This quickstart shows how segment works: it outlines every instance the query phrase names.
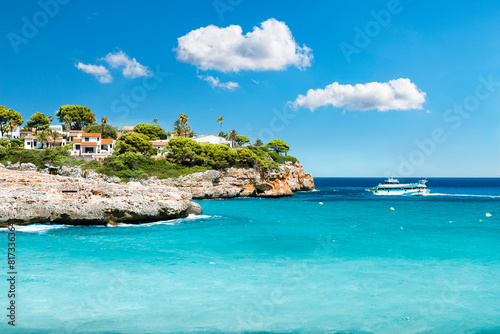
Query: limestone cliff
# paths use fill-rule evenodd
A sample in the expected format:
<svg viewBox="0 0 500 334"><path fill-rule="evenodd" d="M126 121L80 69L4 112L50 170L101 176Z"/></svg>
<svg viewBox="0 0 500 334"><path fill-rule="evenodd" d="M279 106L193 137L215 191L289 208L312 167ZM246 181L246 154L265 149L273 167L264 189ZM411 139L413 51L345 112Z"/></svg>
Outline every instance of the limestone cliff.
<svg viewBox="0 0 500 334"><path fill-rule="evenodd" d="M173 219L201 213L201 207L190 199L206 199L244 197L278 197L294 195L294 191L309 190L315 188L312 175L304 171L300 163L287 162L277 170L264 172L253 169L245 169L231 168L219 171L215 170L192 174L173 179L160 180L153 178L139 182L119 183L119 179L111 178L91 172L59 170L69 176L42 174L20 166L18 170L6 169L0 163L0 226L6 226L10 223L22 224L51 222L78 225L104 225L110 223L126 222L137 223Z"/></svg>
<svg viewBox="0 0 500 334"><path fill-rule="evenodd" d="M191 201L191 194L171 187L164 187L146 186L137 182L125 184L117 184L109 183L99 180L48 175L30 171L17 171L9 170L0 167L0 226L6 226L10 223L22 224L51 222L65 224L102 225L119 222L146 222L173 219L187 216L191 213L198 214L202 212L201 207L197 204Z"/></svg>
<svg viewBox="0 0 500 334"><path fill-rule="evenodd" d="M229 168L222 171L212 170L204 172L187 175L174 180L172 179L154 181L150 184L160 184L174 187L192 194L193 198L198 199L230 198L235 197L278 197L294 195L294 191L310 190L314 188L314 183L312 175L304 171L300 163L287 162L286 164L279 166L279 170L268 172L261 172L254 169L247 169Z"/></svg>

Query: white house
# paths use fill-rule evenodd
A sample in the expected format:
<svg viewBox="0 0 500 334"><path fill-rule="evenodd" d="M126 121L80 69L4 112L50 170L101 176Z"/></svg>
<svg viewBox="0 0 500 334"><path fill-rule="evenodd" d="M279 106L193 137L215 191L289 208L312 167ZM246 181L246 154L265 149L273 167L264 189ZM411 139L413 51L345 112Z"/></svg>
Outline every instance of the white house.
<svg viewBox="0 0 500 334"><path fill-rule="evenodd" d="M32 135L29 135L24 137L24 149L41 149L49 147L56 147L65 146L67 143L66 139L62 137L57 137L54 139L53 137L49 137L47 142L43 143L38 140L36 136Z"/></svg>
<svg viewBox="0 0 500 334"><path fill-rule="evenodd" d="M102 139L101 140L101 150L100 148L101 153L105 153L112 154L114 150L113 147L114 143L115 143L114 139L110 138L104 138Z"/></svg>
<svg viewBox="0 0 500 334"><path fill-rule="evenodd" d="M228 145L232 148L232 143L225 138L211 134L207 134L209 135L203 135L190 138L191 139L199 143L204 143L219 144Z"/></svg>
<svg viewBox="0 0 500 334"><path fill-rule="evenodd" d="M10 131L6 132L4 132L3 137L8 137L6 138L12 139L16 138L17 139L21 137L21 130L19 126L17 126L17 127ZM0 133L0 137L2 137L1 135Z"/></svg>
<svg viewBox="0 0 500 334"><path fill-rule="evenodd" d="M80 133L78 138L74 137L73 142L73 149L70 155L77 156L89 156L94 157L97 155L103 156L113 154L114 139L102 139L100 133Z"/></svg>
<svg viewBox="0 0 500 334"><path fill-rule="evenodd" d="M27 136L34 136L36 134L36 130L34 129L29 130L25 130L21 129L20 132L20 138L23 138Z"/></svg>
<svg viewBox="0 0 500 334"><path fill-rule="evenodd" d="M63 134L67 134L68 133L64 131L63 126L64 125L50 125L49 128L50 129L53 131L55 131L60 134L63 135Z"/></svg>
<svg viewBox="0 0 500 334"><path fill-rule="evenodd" d="M70 130L68 136L68 141L70 142L74 142L74 139L79 138L81 138L82 134L86 132L82 130Z"/></svg>

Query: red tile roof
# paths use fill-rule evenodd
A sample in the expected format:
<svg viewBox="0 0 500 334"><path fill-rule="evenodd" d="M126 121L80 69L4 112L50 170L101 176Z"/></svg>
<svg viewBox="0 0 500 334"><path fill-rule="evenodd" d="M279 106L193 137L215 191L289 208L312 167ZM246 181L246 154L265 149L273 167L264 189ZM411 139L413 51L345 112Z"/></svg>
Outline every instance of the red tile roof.
<svg viewBox="0 0 500 334"><path fill-rule="evenodd" d="M82 133L82 137L101 137L101 133Z"/></svg>
<svg viewBox="0 0 500 334"><path fill-rule="evenodd" d="M102 139L101 142L103 144L111 144L113 141L113 139L111 138L107 139Z"/></svg>

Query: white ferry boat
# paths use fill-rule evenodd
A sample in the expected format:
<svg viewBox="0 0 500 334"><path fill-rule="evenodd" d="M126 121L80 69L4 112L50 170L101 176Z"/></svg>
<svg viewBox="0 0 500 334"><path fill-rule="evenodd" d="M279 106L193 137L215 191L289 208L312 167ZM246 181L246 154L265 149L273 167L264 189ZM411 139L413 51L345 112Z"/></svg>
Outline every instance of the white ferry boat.
<svg viewBox="0 0 500 334"><path fill-rule="evenodd" d="M427 180L421 180L415 183L411 183L403 184L399 183L399 180L389 177L382 185L382 183L375 187L370 189L365 190L371 192L375 195L409 195L413 196L424 195L428 195L430 191L426 186Z"/></svg>

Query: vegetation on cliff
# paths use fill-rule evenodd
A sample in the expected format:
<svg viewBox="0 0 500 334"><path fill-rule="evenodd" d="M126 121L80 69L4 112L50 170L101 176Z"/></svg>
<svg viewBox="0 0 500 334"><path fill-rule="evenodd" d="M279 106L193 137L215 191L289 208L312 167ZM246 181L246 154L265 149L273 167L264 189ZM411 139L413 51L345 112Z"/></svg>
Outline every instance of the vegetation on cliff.
<svg viewBox="0 0 500 334"><path fill-rule="evenodd" d="M157 124L158 119L154 119L152 124L139 124L128 128L126 133L119 133L118 128L108 124L107 116L101 117L101 124L97 124L95 115L88 107L76 105L66 105L60 107L56 114L59 121L65 124L66 133L59 133L49 127L54 118L37 111L28 121L24 131L36 130L36 140L44 146L50 146L50 139L54 141L52 149L32 150L22 149L23 143L22 139L0 138L0 161L5 165L18 163L32 163L39 169L45 169L47 165L57 167L67 166L71 167L78 166L83 169L92 169L99 173L118 177L125 180L155 176L159 178L168 178L211 169L242 168L255 168L259 173L279 169L279 165L289 161L294 163L298 160L291 156L286 156L290 148L283 140L274 139L265 144L257 138L252 146L249 138L232 130L227 133L222 132L223 117L218 118L220 133L226 140L225 144L200 143L190 139L195 135L188 121L190 117L182 112L174 122L172 131L168 133ZM101 133L103 138L115 138L114 153L100 161L89 161L71 156L72 144L62 147L55 147L56 138L60 135L64 138L68 138L70 129L83 130L88 133ZM0 132L9 131L23 122L22 118L18 112L0 106ZM162 140L170 138L162 148L158 149L153 146L153 141Z"/></svg>

